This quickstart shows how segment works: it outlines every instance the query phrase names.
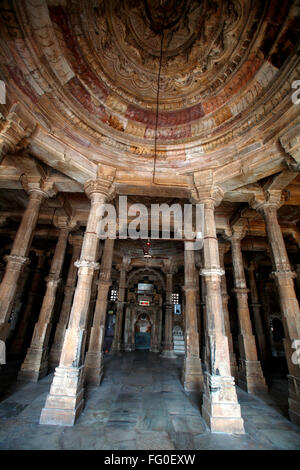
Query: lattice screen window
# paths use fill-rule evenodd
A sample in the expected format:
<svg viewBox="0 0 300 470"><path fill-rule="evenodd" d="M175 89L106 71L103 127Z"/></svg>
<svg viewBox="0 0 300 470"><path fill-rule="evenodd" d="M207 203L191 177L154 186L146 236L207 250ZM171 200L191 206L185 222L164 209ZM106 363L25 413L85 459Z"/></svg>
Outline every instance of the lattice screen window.
<svg viewBox="0 0 300 470"><path fill-rule="evenodd" d="M114 289L112 289L110 293L110 301L116 301L118 297L118 291Z"/></svg>
<svg viewBox="0 0 300 470"><path fill-rule="evenodd" d="M179 304L179 294L177 293L172 293L172 303L175 304Z"/></svg>

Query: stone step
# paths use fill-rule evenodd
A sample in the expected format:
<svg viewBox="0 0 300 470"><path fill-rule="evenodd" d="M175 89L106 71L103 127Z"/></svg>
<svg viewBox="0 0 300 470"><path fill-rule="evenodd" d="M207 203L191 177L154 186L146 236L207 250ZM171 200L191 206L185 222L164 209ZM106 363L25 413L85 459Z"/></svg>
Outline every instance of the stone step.
<svg viewBox="0 0 300 470"><path fill-rule="evenodd" d="M183 342L178 342L174 341L174 348L176 346L180 347L184 347L185 345L185 343Z"/></svg>
<svg viewBox="0 0 300 470"><path fill-rule="evenodd" d="M184 355L185 353L185 342L184 335L182 334L173 334L173 336L174 352L178 355Z"/></svg>

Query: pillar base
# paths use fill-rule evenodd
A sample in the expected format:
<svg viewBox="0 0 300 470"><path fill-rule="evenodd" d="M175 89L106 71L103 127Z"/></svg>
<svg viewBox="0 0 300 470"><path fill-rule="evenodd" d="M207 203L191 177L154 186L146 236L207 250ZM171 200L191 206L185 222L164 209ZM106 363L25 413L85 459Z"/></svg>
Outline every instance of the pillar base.
<svg viewBox="0 0 300 470"><path fill-rule="evenodd" d="M6 322L7 323L0 323L0 340L4 341L5 342L8 336L10 328L10 324Z"/></svg>
<svg viewBox="0 0 300 470"><path fill-rule="evenodd" d="M266 384L265 379L262 372L261 365L259 361L249 361L240 359L239 365L240 365L238 372L238 386L244 390L249 393L268 393L268 388Z"/></svg>
<svg viewBox="0 0 300 470"><path fill-rule="evenodd" d="M173 350L163 350L160 355L160 356L164 358L173 359L177 358L177 356L174 352Z"/></svg>
<svg viewBox="0 0 300 470"><path fill-rule="evenodd" d="M40 424L67 426L73 426L77 418L81 412L84 404L83 393L83 376L84 366L78 367L57 367L54 376L50 391L47 397L45 405L41 413Z"/></svg>
<svg viewBox="0 0 300 470"><path fill-rule="evenodd" d="M103 362L103 354L99 353L87 352L85 360L84 377L84 382L88 384L98 386L100 385L104 375Z"/></svg>
<svg viewBox="0 0 300 470"><path fill-rule="evenodd" d="M113 354L118 353L120 353L122 348L121 347L121 343L116 343L118 344L112 344L111 348L109 352L109 353Z"/></svg>
<svg viewBox="0 0 300 470"><path fill-rule="evenodd" d="M120 350L116 349L110 349L108 353L110 355L116 355L121 353L122 352L120 348Z"/></svg>
<svg viewBox="0 0 300 470"><path fill-rule="evenodd" d="M288 398L289 406L289 416L291 421L296 424L300 426L300 379L296 377L289 375L286 377L288 378L289 390L289 400Z"/></svg>
<svg viewBox="0 0 300 470"><path fill-rule="evenodd" d="M18 374L17 380L24 381L32 382L36 382L40 379L44 377L48 374L48 349L39 349L29 348L25 359Z"/></svg>
<svg viewBox="0 0 300 470"><path fill-rule="evenodd" d="M236 361L235 355L230 354L230 362L231 374L235 379L237 383L238 377L238 367Z"/></svg>
<svg viewBox="0 0 300 470"><path fill-rule="evenodd" d="M202 367L200 358L194 357L185 357L184 362L182 373L182 380L185 391L203 391L203 378Z"/></svg>
<svg viewBox="0 0 300 470"><path fill-rule="evenodd" d="M245 434L244 422L241 416L241 410L238 402L233 378L231 377L218 376L205 373L204 378L204 390L202 410L202 416L213 433Z"/></svg>
<svg viewBox="0 0 300 470"><path fill-rule="evenodd" d="M10 355L15 356L20 356L22 353L24 347L24 343L23 340L21 340L15 339L12 344L10 348Z"/></svg>
<svg viewBox="0 0 300 470"><path fill-rule="evenodd" d="M52 371L54 371L57 366L59 365L61 353L62 350L61 349L51 348L50 354L49 357L49 369Z"/></svg>

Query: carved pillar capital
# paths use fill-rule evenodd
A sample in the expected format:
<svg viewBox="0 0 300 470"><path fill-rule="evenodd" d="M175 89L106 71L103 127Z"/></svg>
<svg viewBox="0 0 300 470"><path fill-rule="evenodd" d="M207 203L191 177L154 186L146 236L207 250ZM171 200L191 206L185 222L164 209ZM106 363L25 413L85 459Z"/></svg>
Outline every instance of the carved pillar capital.
<svg viewBox="0 0 300 470"><path fill-rule="evenodd" d="M296 122L279 137L279 141L285 152L285 155L284 155L286 163L289 169L296 172L300 172L300 123Z"/></svg>
<svg viewBox="0 0 300 470"><path fill-rule="evenodd" d="M82 245L83 240L83 236L82 235L78 235L70 234L68 240L71 246L72 245L74 247L81 247Z"/></svg>
<svg viewBox="0 0 300 470"><path fill-rule="evenodd" d="M284 271L284 270L280 271L274 271L270 274L270 278L273 279L278 279L279 281L283 281L297 278L297 273L293 271L289 270Z"/></svg>
<svg viewBox="0 0 300 470"><path fill-rule="evenodd" d="M50 273L45 279L46 282L48 286L57 287L61 281L61 278L57 278L57 275L54 273Z"/></svg>
<svg viewBox="0 0 300 470"><path fill-rule="evenodd" d="M200 275L205 276L222 276L225 274L225 270L221 268L205 268L200 270Z"/></svg>
<svg viewBox="0 0 300 470"><path fill-rule="evenodd" d="M131 263L131 259L130 257L124 256L122 260L122 263L116 265L116 269L121 272L121 271L128 272L132 269L132 266L129 264Z"/></svg>
<svg viewBox="0 0 300 470"><path fill-rule="evenodd" d="M94 270L98 270L100 267L99 263L82 259L81 260L77 260L74 264L77 268L85 268Z"/></svg>
<svg viewBox="0 0 300 470"><path fill-rule="evenodd" d="M20 267L20 265L26 265L30 264L30 260L28 257L24 257L12 254L4 256L4 260L9 264L10 267L16 266L17 269L21 268Z"/></svg>
<svg viewBox="0 0 300 470"><path fill-rule="evenodd" d="M65 230L69 232L70 232L77 229L78 227L78 221L73 218L69 218L68 216L64 215L59 215L55 217L53 222L54 226L60 229L61 230Z"/></svg>
<svg viewBox="0 0 300 470"><path fill-rule="evenodd" d="M30 176L24 173L20 178L23 187L25 191L29 194L30 198L37 198L46 199L51 198L57 194L57 190L53 181L46 177L44 178L41 176Z"/></svg>
<svg viewBox="0 0 300 470"><path fill-rule="evenodd" d="M213 170L202 170L194 173L194 187L191 191L192 198L198 202L208 205L218 206L221 202L224 196L224 192L221 187L217 184L215 180L215 176Z"/></svg>
<svg viewBox="0 0 300 470"><path fill-rule="evenodd" d="M274 211L274 212L281 207L284 203L284 199L283 194L281 190L267 190L263 192L255 193L254 194L252 199L249 203L252 208L259 212L265 213L270 209Z"/></svg>
<svg viewBox="0 0 300 470"><path fill-rule="evenodd" d="M219 254L220 262L221 267L224 268L224 258L225 254L229 252L230 250L230 243L226 242L219 242L218 246L219 250Z"/></svg>
<svg viewBox="0 0 300 470"><path fill-rule="evenodd" d="M0 160L6 154L15 152L19 150L26 145L26 139L31 135L34 130L36 126L35 121L19 103L15 103L11 107L5 123L1 131L0 136Z"/></svg>
<svg viewBox="0 0 300 470"><path fill-rule="evenodd" d="M178 266L171 261L169 260L164 260L164 264L162 268L163 273L168 277L168 276L171 277L177 272L178 268Z"/></svg>
<svg viewBox="0 0 300 470"><path fill-rule="evenodd" d="M103 200L107 200L113 197L115 189L114 185L114 181L116 172L116 169L107 165L99 164L98 167L97 175L96 179L87 181L84 186L84 189L88 197L91 199L97 195L100 197L102 196Z"/></svg>

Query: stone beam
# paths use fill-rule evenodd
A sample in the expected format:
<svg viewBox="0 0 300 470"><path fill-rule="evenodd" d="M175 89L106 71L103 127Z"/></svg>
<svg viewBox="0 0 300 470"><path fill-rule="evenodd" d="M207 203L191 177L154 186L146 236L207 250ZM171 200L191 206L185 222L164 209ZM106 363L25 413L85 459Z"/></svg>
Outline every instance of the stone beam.
<svg viewBox="0 0 300 470"><path fill-rule="evenodd" d="M297 173L294 171L287 169L275 176L270 178L264 185L263 188L265 191L268 190L282 190L285 188L297 177Z"/></svg>

